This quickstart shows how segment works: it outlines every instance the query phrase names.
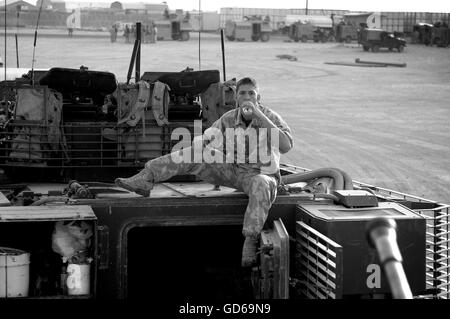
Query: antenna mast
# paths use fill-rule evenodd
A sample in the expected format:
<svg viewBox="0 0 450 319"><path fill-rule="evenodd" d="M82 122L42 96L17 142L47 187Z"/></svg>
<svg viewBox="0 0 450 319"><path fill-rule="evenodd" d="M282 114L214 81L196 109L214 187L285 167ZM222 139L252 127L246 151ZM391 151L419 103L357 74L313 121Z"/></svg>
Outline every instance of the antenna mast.
<svg viewBox="0 0 450 319"><path fill-rule="evenodd" d="M225 63L225 59L224 42L224 31L222 27L220 31L221 33L221 44L222 54L223 72L223 78L224 82L226 82L226 78Z"/></svg>
<svg viewBox="0 0 450 319"><path fill-rule="evenodd" d="M202 19L201 4L201 0L199 0L199 32L198 49L199 69L200 71L201 69L201 37Z"/></svg>
<svg viewBox="0 0 450 319"><path fill-rule="evenodd" d="M7 64L7 26L7 0L5 0L4 3L5 3L4 22L4 32L5 37L4 42L5 46L4 63L4 79L6 82Z"/></svg>
<svg viewBox="0 0 450 319"><path fill-rule="evenodd" d="M15 44L16 44L16 52L17 68L21 67L20 66L19 61L19 53L18 40L18 36L19 18L19 14L21 7L21 5L17 5L16 7L17 11L16 24Z"/></svg>
<svg viewBox="0 0 450 319"><path fill-rule="evenodd" d="M32 60L32 64L31 75L32 85L34 85L34 71L35 53L37 37L37 34L40 18L42 7L44 1L42 0L41 1L41 2L37 20L35 32L34 36L33 53Z"/></svg>

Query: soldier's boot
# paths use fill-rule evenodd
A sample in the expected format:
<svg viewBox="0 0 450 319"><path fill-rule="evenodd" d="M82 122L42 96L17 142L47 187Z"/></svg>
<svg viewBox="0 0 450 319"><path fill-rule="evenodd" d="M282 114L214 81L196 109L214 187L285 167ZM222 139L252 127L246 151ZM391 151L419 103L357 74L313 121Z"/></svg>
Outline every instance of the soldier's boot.
<svg viewBox="0 0 450 319"><path fill-rule="evenodd" d="M153 181L151 172L145 168L135 175L128 178L116 178L115 183L116 185L123 188L136 193L145 197L149 197L151 190L153 187Z"/></svg>
<svg viewBox="0 0 450 319"><path fill-rule="evenodd" d="M245 237L242 254L242 262L241 260L242 267L250 267L256 264L257 262L257 256L258 240L257 238L249 237Z"/></svg>

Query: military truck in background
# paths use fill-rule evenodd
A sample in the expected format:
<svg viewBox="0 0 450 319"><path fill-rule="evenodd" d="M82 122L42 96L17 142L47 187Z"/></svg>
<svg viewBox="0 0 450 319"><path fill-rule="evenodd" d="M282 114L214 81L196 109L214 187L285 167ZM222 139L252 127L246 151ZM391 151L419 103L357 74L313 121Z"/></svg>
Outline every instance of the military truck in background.
<svg viewBox="0 0 450 319"><path fill-rule="evenodd" d="M406 45L406 40L402 38L396 36L392 33L385 31L381 29L372 29L366 28L361 31L359 41L357 42L363 46L364 51L372 50L372 52L379 52L380 48L387 48L391 51L395 48L399 52L403 52Z"/></svg>
<svg viewBox="0 0 450 319"><path fill-rule="evenodd" d="M334 32L332 29L328 29L315 26L310 22L305 23L298 21L290 25L288 34L290 38L296 42L300 41L305 42L309 40L313 40L315 42L322 42L322 43L335 41Z"/></svg>
<svg viewBox="0 0 450 319"><path fill-rule="evenodd" d="M252 17L245 16L243 21L236 21L228 20L226 21L225 32L226 38L230 41L258 41L265 42L269 41L272 30L270 23L270 19L267 15L264 19L260 16L250 16Z"/></svg>
<svg viewBox="0 0 450 319"><path fill-rule="evenodd" d="M310 23L305 23L298 22L291 24L289 27L289 33L288 31L289 38L297 42L301 40L301 42L306 42L309 40L314 40L315 33L316 29L317 28Z"/></svg>
<svg viewBox="0 0 450 319"><path fill-rule="evenodd" d="M190 33L193 29L190 21L190 17L188 14L184 15L173 13L166 17L166 19L158 21L154 21L157 28L157 40L165 40L170 39L175 40L188 41L190 38Z"/></svg>
<svg viewBox="0 0 450 319"><path fill-rule="evenodd" d="M302 42L306 42L309 40L313 40L315 42L331 42L335 41L334 31L333 26L333 21L330 16L310 15L287 15L285 19L286 20L285 24L289 26L289 30L288 34L289 38L297 42L301 40Z"/></svg>
<svg viewBox="0 0 450 319"><path fill-rule="evenodd" d="M413 28L412 39L412 43L417 44L424 44L428 46L435 45L439 47L447 47L450 42L450 30L447 24L439 21L433 24L421 22L416 24Z"/></svg>
<svg viewBox="0 0 450 319"><path fill-rule="evenodd" d="M337 24L335 28L335 37L337 42L344 42L349 43L354 40L358 40L358 30L357 28L354 24L350 23L342 22L338 24Z"/></svg>
<svg viewBox="0 0 450 319"><path fill-rule="evenodd" d="M432 42L432 32L433 26L432 24L420 22L413 26L412 43L417 44L421 44L430 45Z"/></svg>
<svg viewBox="0 0 450 319"><path fill-rule="evenodd" d="M360 20L353 19L352 16L331 14L330 16L324 15L286 15L285 21L282 25L283 28L288 28L288 33L289 38L297 42L300 41L305 42L312 39L315 42L344 42L348 43L358 40L358 33L360 29L368 26L365 22L362 27L356 22ZM368 21L367 18L363 21Z"/></svg>
<svg viewBox="0 0 450 319"><path fill-rule="evenodd" d="M323 43L328 42L335 42L335 37L333 28L325 28L317 27L314 33L313 40L315 42L319 42L319 41Z"/></svg>
<svg viewBox="0 0 450 319"><path fill-rule="evenodd" d="M450 41L450 30L447 24L446 23L436 22L433 26L432 30L431 43L431 44L435 45L439 47L447 47Z"/></svg>

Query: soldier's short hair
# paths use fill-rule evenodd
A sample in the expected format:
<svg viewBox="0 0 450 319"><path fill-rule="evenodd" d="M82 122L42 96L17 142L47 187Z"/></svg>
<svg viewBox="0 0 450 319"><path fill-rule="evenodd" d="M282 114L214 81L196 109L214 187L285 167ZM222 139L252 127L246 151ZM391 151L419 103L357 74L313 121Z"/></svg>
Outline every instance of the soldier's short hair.
<svg viewBox="0 0 450 319"><path fill-rule="evenodd" d="M255 79L250 77L244 77L237 82L236 87L236 92L238 92L240 86L246 84L250 84L258 88L258 85Z"/></svg>

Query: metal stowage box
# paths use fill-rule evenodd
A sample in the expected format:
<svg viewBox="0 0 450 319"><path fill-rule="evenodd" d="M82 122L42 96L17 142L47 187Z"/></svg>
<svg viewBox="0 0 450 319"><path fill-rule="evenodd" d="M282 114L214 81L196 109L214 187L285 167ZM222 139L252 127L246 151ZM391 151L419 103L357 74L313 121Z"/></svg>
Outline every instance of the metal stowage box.
<svg viewBox="0 0 450 319"><path fill-rule="evenodd" d="M96 294L97 236L97 219L91 207L86 205L64 205L52 204L39 206L18 206L0 207L0 247L8 247L18 251L27 252L24 256L17 254L14 266L29 266L29 291L20 295L19 293L5 297L47 298L51 297L64 298L93 298ZM88 226L92 233L88 247L84 252L90 261L90 271L89 286L92 287L88 293L74 297L67 293L68 281L63 281L63 275L62 271L67 263L73 265L78 263L76 258L71 258L69 262L63 260L62 256L52 249L52 236L55 230L55 225L59 222L70 224L83 223ZM12 264L8 260L8 266Z"/></svg>
<svg viewBox="0 0 450 319"><path fill-rule="evenodd" d="M403 258L403 266L410 286L413 293L420 293L425 291L426 233L426 219L405 207L396 203L380 202L377 207L351 208L330 204L314 204L297 206L297 220L303 222L343 247L343 295L361 295L373 293L390 293L390 289L384 274L382 274L379 288L368 287L367 281L371 273L372 265L380 265L376 251L370 247L367 241L365 228L368 221L376 217L393 218L397 224L397 242Z"/></svg>

